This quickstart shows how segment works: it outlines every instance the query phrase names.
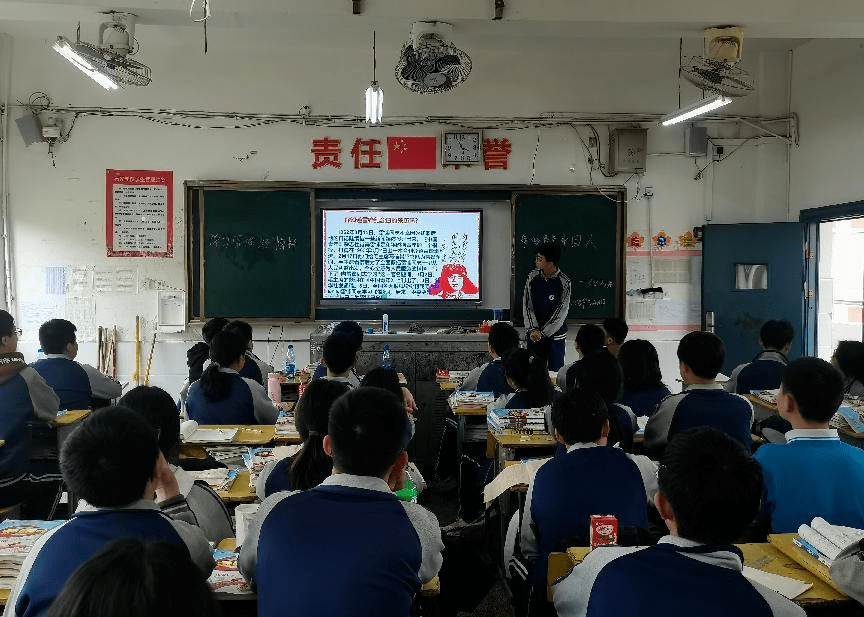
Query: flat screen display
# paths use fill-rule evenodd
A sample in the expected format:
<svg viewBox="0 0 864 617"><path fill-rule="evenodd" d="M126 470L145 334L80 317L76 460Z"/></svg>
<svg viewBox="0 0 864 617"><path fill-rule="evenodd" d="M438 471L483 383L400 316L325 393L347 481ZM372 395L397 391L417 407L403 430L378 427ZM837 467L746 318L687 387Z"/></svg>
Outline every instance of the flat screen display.
<svg viewBox="0 0 864 617"><path fill-rule="evenodd" d="M479 301L481 297L481 256L482 212L454 210L365 210L321 209L321 301L338 303L370 301L413 304L440 301Z"/></svg>

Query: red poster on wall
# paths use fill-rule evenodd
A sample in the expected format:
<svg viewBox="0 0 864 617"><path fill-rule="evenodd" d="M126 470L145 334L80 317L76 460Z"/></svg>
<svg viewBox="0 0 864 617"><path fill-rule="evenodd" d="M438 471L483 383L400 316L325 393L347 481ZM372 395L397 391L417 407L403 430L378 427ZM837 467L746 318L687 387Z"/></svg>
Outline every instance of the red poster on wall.
<svg viewBox="0 0 864 617"><path fill-rule="evenodd" d="M107 169L106 174L106 234L107 256L132 257L173 257L173 171L119 170Z"/></svg>

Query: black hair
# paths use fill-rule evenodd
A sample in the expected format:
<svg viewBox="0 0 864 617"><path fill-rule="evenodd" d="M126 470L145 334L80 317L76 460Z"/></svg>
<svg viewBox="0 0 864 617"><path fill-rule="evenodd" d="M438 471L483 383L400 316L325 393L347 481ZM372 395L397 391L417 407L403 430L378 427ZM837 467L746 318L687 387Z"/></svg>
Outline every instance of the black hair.
<svg viewBox="0 0 864 617"><path fill-rule="evenodd" d="M334 327L333 332L341 332L349 335L355 343L355 349L358 350L361 348L364 336L362 327L355 321L341 321Z"/></svg>
<svg viewBox="0 0 864 617"><path fill-rule="evenodd" d="M202 339L209 345L216 334L224 329L225 326L229 323L227 319L219 317L220 318L212 318L206 322L202 329Z"/></svg>
<svg viewBox="0 0 864 617"><path fill-rule="evenodd" d="M519 334L513 326L507 323L498 321L490 327L488 338L488 344L499 357L502 357L512 349L519 347L520 341Z"/></svg>
<svg viewBox="0 0 864 617"><path fill-rule="evenodd" d="M153 475L159 454L159 447L153 427L138 413L122 406L112 406L95 410L74 429L64 443L60 456L60 466L64 480L71 491L92 505L100 508L125 506L141 499L148 482Z"/></svg>
<svg viewBox="0 0 864 617"><path fill-rule="evenodd" d="M394 394L382 388L366 386L355 389L339 397L332 405L329 418L328 433L331 440L333 463L340 471L355 475L381 477L405 449L411 437L411 427L402 400Z"/></svg>
<svg viewBox="0 0 864 617"><path fill-rule="evenodd" d="M617 317L606 318L602 323L602 326L607 336L611 337L618 345L623 343L629 331L629 329L624 319Z"/></svg>
<svg viewBox="0 0 864 617"><path fill-rule="evenodd" d="M324 343L323 350L323 359L330 372L337 375L345 373L353 364L356 358L357 350L354 339L349 334L342 332L333 332L327 338Z"/></svg>
<svg viewBox="0 0 864 617"><path fill-rule="evenodd" d="M502 361L502 366L505 376L511 380L517 389L524 389L527 394L528 402L531 407L542 407L551 403L553 392L546 364L544 360L526 349L515 348L505 355Z"/></svg>
<svg viewBox="0 0 864 617"><path fill-rule="evenodd" d="M794 336L794 330L790 321L786 320L768 320L762 326L760 330L760 340L763 346L768 349L781 350L793 340Z"/></svg>
<svg viewBox="0 0 864 617"><path fill-rule="evenodd" d="M609 411L604 401L596 392L589 390L571 390L556 397L552 404L551 418L554 429L558 431L566 444L584 443L593 442L600 438L604 424L609 420Z"/></svg>
<svg viewBox="0 0 864 617"><path fill-rule="evenodd" d="M251 325L247 322L239 320L234 320L225 325L223 329L235 332L241 336L246 340L247 344L253 340L253 330Z"/></svg>
<svg viewBox="0 0 864 617"><path fill-rule="evenodd" d="M702 331L695 331L687 334L680 340L677 350L677 356L680 362L687 365L697 377L705 379L714 379L722 368L725 357L725 350L722 340L715 334Z"/></svg>
<svg viewBox="0 0 864 617"><path fill-rule="evenodd" d="M678 536L706 544L730 544L739 539L757 515L763 490L763 469L741 443L713 427L698 427L677 434L666 447L658 469L658 486L674 512Z"/></svg>
<svg viewBox="0 0 864 617"><path fill-rule="evenodd" d="M782 389L794 399L803 419L814 422L828 422L841 404L843 399L843 382L842 377L838 370L829 363L819 358L808 357L795 360L785 367L782 378L781 385Z"/></svg>
<svg viewBox="0 0 864 617"><path fill-rule="evenodd" d="M576 333L575 340L583 357L589 354L604 347L606 335L603 329L599 326L595 324L583 324Z"/></svg>
<svg viewBox="0 0 864 617"><path fill-rule="evenodd" d="M401 386L397 372L395 370L383 367L375 367L365 374L360 383L361 386L370 386L383 388L391 392L401 398L403 397Z"/></svg>
<svg viewBox="0 0 864 617"><path fill-rule="evenodd" d="M127 617L219 617L222 613L213 593L184 546L166 542L145 542L136 538L123 538L112 542L78 568L66 582L46 613L46 617L113 617L118 614Z"/></svg>
<svg viewBox="0 0 864 617"><path fill-rule="evenodd" d="M47 321L40 326L38 334L40 345L46 354L63 354L67 344L76 342L76 326L71 322L67 320L58 318Z"/></svg>
<svg viewBox="0 0 864 617"><path fill-rule="evenodd" d="M142 415L158 433L159 448L168 462L178 464L180 441L180 419L176 403L166 391L158 387L142 385L134 388L121 397L117 404L126 407Z"/></svg>
<svg viewBox="0 0 864 617"><path fill-rule="evenodd" d="M839 342L834 352L833 357L837 367L846 379L855 380L864 383L864 342L849 340L845 340Z"/></svg>
<svg viewBox="0 0 864 617"><path fill-rule="evenodd" d="M220 371L220 367L229 367L241 357L245 355L247 345L243 338L235 332L224 329L214 335L210 343L209 357L212 363L204 370L198 383L204 396L208 401L217 402L225 399L230 394L232 380L229 375Z"/></svg>
<svg viewBox="0 0 864 617"><path fill-rule="evenodd" d="M11 314L4 310L0 309L0 337L12 336L15 329L14 319Z"/></svg>
<svg viewBox="0 0 864 617"><path fill-rule="evenodd" d="M557 267L560 261L562 250L559 244L552 242L543 242L537 246L536 253L544 257L548 261L554 263Z"/></svg>
<svg viewBox="0 0 864 617"><path fill-rule="evenodd" d="M606 404L610 405L619 399L623 380L621 368L616 358L607 349L603 348L588 354L575 364L575 378L574 385L576 389L585 389L592 390L600 395Z"/></svg>
<svg viewBox="0 0 864 617"><path fill-rule="evenodd" d="M651 342L643 339L632 339L623 343L619 349L618 360L622 370L624 388L630 392L636 392L649 389L664 387L657 350Z"/></svg>
<svg viewBox="0 0 864 617"><path fill-rule="evenodd" d="M286 472L291 484L295 490L307 490L320 484L332 471L333 461L323 450L322 441L328 430L329 411L334 401L351 389L346 383L319 379L313 381L306 387L295 408L295 426L303 442L301 449L294 457Z"/></svg>

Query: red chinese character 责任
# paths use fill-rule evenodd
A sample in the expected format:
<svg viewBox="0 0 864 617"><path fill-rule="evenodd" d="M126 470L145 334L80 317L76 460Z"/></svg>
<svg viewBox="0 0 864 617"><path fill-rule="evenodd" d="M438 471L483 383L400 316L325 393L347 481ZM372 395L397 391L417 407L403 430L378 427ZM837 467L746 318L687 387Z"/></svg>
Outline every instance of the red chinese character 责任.
<svg viewBox="0 0 864 617"><path fill-rule="evenodd" d="M381 162L376 159L382 156L382 150L377 147L381 145L381 140L375 139L365 139L357 138L351 150L354 161L354 169L369 168L380 168Z"/></svg>
<svg viewBox="0 0 864 617"><path fill-rule="evenodd" d="M508 170L509 155L511 151L511 142L507 139L484 139L484 166L486 170L496 169Z"/></svg>
<svg viewBox="0 0 864 617"><path fill-rule="evenodd" d="M312 145L311 152L314 156L314 160L312 164L312 169L318 169L325 166L332 166L336 168L342 168L342 163L340 162L341 146L341 140L326 137L322 139L312 139Z"/></svg>

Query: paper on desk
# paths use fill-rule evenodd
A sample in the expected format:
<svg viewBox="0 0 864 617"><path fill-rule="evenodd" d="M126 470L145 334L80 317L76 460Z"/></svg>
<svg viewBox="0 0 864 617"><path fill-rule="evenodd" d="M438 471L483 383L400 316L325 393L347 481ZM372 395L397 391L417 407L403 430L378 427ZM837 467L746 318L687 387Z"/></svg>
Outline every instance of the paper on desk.
<svg viewBox="0 0 864 617"><path fill-rule="evenodd" d="M186 439L186 443L222 443L220 442L230 443L234 438L237 432L236 428L229 428L227 429L197 429L190 437Z"/></svg>
<svg viewBox="0 0 864 617"><path fill-rule="evenodd" d="M488 484L484 488L484 501L487 506L499 496L512 487L520 485L527 485L536 472L538 468L548 460L548 458L544 458L524 462L523 464L512 465L505 468Z"/></svg>
<svg viewBox="0 0 864 617"><path fill-rule="evenodd" d="M756 569L748 566L743 566L743 574L748 580L758 583L775 591L791 600L813 587L812 583L805 583L796 579L790 578Z"/></svg>

